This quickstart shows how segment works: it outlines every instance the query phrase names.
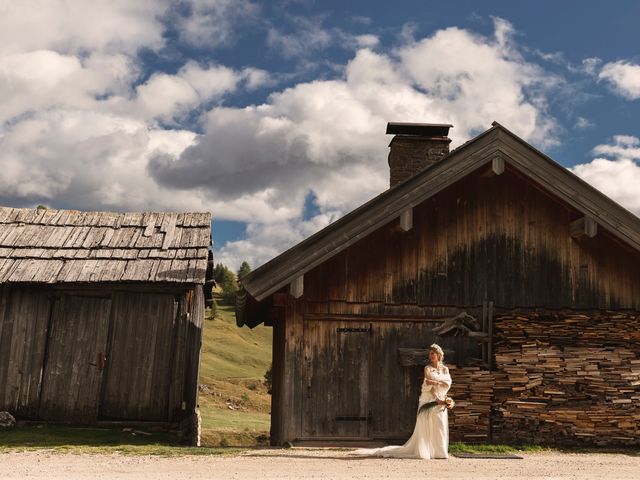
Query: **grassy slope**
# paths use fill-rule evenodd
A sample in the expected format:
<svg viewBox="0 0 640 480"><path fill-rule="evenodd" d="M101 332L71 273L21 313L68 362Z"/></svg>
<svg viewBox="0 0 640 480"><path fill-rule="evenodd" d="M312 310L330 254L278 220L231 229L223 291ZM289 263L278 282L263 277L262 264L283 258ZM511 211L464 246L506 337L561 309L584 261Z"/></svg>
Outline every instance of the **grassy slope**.
<svg viewBox="0 0 640 480"><path fill-rule="evenodd" d="M250 445L266 442L270 423L270 397L264 384L264 375L271 362L272 328L259 326L252 330L245 327L239 329L236 325L233 307L218 305L216 318L207 318L205 322L201 360L199 404L202 418L202 432L203 444L211 446L218 445Z"/></svg>

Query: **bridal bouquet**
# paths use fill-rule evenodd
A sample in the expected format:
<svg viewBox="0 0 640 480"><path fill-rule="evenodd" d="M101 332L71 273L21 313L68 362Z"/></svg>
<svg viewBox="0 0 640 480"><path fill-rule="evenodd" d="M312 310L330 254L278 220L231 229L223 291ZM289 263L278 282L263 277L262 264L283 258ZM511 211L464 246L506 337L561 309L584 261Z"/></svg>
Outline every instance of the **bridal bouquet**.
<svg viewBox="0 0 640 480"><path fill-rule="evenodd" d="M426 412L435 406L439 405L439 401L431 401L433 402L428 402L420 406L418 411L418 415L423 412ZM455 405L455 401L450 397L446 397L444 401L443 410L445 409L449 410L453 409Z"/></svg>

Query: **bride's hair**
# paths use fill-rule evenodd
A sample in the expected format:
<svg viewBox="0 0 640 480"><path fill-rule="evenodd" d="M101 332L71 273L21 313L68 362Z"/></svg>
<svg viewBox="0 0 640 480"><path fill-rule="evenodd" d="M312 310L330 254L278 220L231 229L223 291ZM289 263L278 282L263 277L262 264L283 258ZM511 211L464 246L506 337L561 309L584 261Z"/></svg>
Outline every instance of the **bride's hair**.
<svg viewBox="0 0 640 480"><path fill-rule="evenodd" d="M433 351L440 355L440 362L443 362L444 360L444 352L443 350L438 344L434 343L429 347L429 351Z"/></svg>

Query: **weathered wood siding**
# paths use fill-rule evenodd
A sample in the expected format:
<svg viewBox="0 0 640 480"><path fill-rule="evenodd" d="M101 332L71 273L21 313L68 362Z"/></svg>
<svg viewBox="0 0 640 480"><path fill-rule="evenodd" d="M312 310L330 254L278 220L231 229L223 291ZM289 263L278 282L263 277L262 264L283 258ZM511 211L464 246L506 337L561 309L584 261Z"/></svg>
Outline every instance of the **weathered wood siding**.
<svg viewBox="0 0 640 480"><path fill-rule="evenodd" d="M107 341L111 303L111 299L87 296L65 295L55 299L48 338L40 402L39 419L66 422L93 423L97 420L100 393L103 377L99 356L104 356L107 349Z"/></svg>
<svg viewBox="0 0 640 480"><path fill-rule="evenodd" d="M204 313L204 298L201 286L194 286L192 290L160 288L156 291L146 291L141 286L128 290L76 286L72 289L14 285L0 287L0 410L7 410L21 419L39 419L60 422L90 424L102 420L180 422L194 413L197 403L198 372Z"/></svg>
<svg viewBox="0 0 640 480"><path fill-rule="evenodd" d="M423 374L421 365L402 366L400 360L400 349L424 349L437 339L431 329L441 324L437 318L420 320L367 318L324 317L306 316L304 320L304 335L306 366L302 395L303 421L301 438L406 438L413 430ZM475 342L464 337L453 337L438 340L446 350L456 352L457 356L481 357ZM295 383L289 387L296 389Z"/></svg>
<svg viewBox="0 0 640 480"><path fill-rule="evenodd" d="M580 216L577 212L545 194L507 169L503 175L483 177L480 172L470 175L446 190L414 208L412 229L407 232L400 231L395 220L306 274L304 288L306 300L324 302L329 300L390 305L440 305L475 306L488 299L503 307L640 308L640 255L619 242L602 227L594 238L572 239L569 233L569 223Z"/></svg>
<svg viewBox="0 0 640 480"><path fill-rule="evenodd" d="M169 408L169 389L174 318L174 296L165 294L135 293L117 293L114 297L114 305L112 317L112 331L104 391L100 411L102 417L116 419L159 421L168 420Z"/></svg>
<svg viewBox="0 0 640 480"><path fill-rule="evenodd" d="M51 307L51 293L34 288L27 288L19 290L13 290L6 287L0 287L0 411L10 411L23 418L37 418L41 381Z"/></svg>

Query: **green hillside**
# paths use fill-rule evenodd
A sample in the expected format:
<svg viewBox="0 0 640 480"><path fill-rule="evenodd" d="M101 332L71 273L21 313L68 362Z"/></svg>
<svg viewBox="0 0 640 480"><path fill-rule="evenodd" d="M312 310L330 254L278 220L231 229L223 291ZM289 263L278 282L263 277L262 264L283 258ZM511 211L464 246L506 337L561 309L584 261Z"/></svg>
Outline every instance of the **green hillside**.
<svg viewBox="0 0 640 480"><path fill-rule="evenodd" d="M235 314L231 306L219 305L215 317L209 313L205 322L201 360L199 401L202 420L202 438L204 446L231 445L251 445L267 443L270 423L270 403L271 399L264 382L264 376L271 363L272 328L259 326L251 330L246 327L238 328L235 322Z"/></svg>

